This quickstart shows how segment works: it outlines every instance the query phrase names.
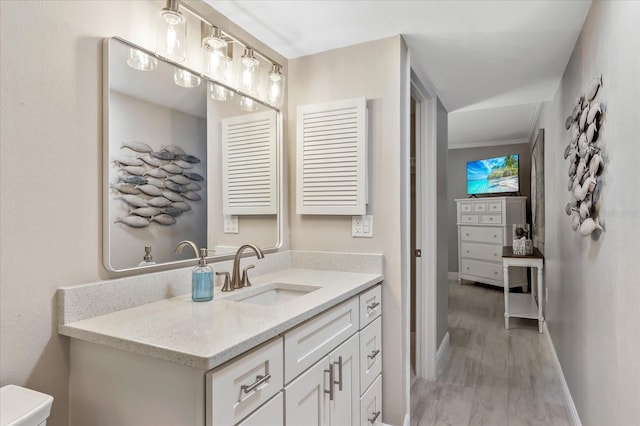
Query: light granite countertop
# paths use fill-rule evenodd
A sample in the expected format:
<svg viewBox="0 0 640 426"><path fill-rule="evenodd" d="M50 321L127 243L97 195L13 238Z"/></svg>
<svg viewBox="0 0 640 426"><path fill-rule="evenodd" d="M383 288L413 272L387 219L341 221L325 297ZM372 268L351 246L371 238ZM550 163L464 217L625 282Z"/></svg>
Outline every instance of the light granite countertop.
<svg viewBox="0 0 640 426"><path fill-rule="evenodd" d="M59 324L59 333L70 337L153 357L200 369L211 369L276 336L329 308L342 302L382 281L384 276L380 273L342 272L327 270L289 268L251 278L254 286L227 293L222 292L216 287L213 300L208 302L192 302L190 294L171 298L68 323ZM243 292L254 292L257 287L275 282L316 286L320 288L288 302L270 306L227 300L236 297Z"/></svg>

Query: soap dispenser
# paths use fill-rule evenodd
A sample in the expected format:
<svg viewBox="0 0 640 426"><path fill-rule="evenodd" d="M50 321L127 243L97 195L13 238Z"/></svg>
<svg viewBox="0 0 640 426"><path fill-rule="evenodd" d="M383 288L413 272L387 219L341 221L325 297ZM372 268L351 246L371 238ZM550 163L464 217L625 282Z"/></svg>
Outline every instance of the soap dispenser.
<svg viewBox="0 0 640 426"><path fill-rule="evenodd" d="M154 265L156 264L153 260L151 253L151 246L146 244L145 249L145 254L143 260L137 265L140 267Z"/></svg>
<svg viewBox="0 0 640 426"><path fill-rule="evenodd" d="M206 258L208 250L205 248L198 249L196 245L191 241L186 240L178 243L175 250L177 254L181 253L184 246L190 246L199 258L198 264L192 271L192 300L196 302L209 301L213 299L214 273L213 269L207 265Z"/></svg>
<svg viewBox="0 0 640 426"><path fill-rule="evenodd" d="M197 302L204 301L209 301L213 299L214 277L214 272L212 267L207 264L206 260L207 250L205 247L200 250L200 256L198 266L194 267L192 274L192 300Z"/></svg>

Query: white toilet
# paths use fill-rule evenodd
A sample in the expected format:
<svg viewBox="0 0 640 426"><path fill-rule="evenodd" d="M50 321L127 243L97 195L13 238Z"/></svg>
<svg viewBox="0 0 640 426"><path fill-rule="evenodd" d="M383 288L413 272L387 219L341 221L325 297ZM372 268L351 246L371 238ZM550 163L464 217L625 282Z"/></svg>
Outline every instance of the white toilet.
<svg viewBox="0 0 640 426"><path fill-rule="evenodd" d="M50 414L53 401L53 397L49 395L29 389L14 385L6 385L0 388L0 426L42 426L46 425L46 420Z"/></svg>

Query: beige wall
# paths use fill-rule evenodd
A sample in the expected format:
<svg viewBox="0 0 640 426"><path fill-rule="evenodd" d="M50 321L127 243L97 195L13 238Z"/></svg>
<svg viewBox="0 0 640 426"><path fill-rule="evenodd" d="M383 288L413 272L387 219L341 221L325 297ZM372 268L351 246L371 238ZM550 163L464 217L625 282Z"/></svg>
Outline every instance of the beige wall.
<svg viewBox="0 0 640 426"><path fill-rule="evenodd" d="M549 294L546 316L550 333L583 425L636 425L640 418L640 356L640 322L638 318L640 264L637 257L640 252L640 188L637 163L640 156L640 121L638 117L640 107L640 2L593 2L591 9L554 99L543 105L537 127L545 129L545 207L546 232L545 236L546 278ZM564 148L569 143L569 132L564 129L565 120L572 110L577 97L583 93L592 79L602 75L604 83L596 99L607 106L598 144L603 148L606 166L602 175L601 216L607 231L598 238L586 237L572 231L564 207L570 199L566 186L569 163L563 157Z"/></svg>
<svg viewBox="0 0 640 426"><path fill-rule="evenodd" d="M383 253L385 257L385 281L383 287L384 310L383 333L384 359L383 392L385 396L383 403L384 422L401 425L404 415L403 398L403 349L401 298L401 167L401 71L403 43L400 36L290 60L289 101L289 178L295 182L295 157L296 107L302 105L365 96L369 112L369 155L370 189L367 213L374 215L374 238L352 238L351 233L351 216L331 216L297 215L295 208L295 185L289 187L289 202L291 242L291 249L330 250Z"/></svg>
<svg viewBox="0 0 640 426"><path fill-rule="evenodd" d="M55 291L60 286L73 285L111 277L102 266L101 198L102 166L102 38L117 35L149 48L154 49L156 16L164 1L0 1L0 85L2 105L0 131L0 384L14 383L51 394L55 399L49 425L66 425L68 416L69 339L57 335ZM207 17L225 29L233 28L236 35L241 33L224 18L198 2L191 2L206 11ZM245 38L259 49L268 50L245 34ZM190 32L195 40L195 46L199 45L197 32ZM274 56L286 64L280 56L269 51Z"/></svg>
<svg viewBox="0 0 640 426"><path fill-rule="evenodd" d="M448 197L447 201L448 211L448 220L446 225L448 230L448 272L458 272L457 216L455 199L468 197L467 192L466 163L470 161L517 153L519 157L520 181L520 194L527 197L527 214L528 222L531 223L530 212L531 147L527 143L521 144L502 145L474 148L450 149L448 153Z"/></svg>

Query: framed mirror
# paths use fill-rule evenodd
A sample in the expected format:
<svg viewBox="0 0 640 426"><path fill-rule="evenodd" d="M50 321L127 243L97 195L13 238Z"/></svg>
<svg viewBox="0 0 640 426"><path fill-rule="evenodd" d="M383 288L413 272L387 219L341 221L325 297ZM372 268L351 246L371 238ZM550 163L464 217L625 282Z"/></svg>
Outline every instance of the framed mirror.
<svg viewBox="0 0 640 426"><path fill-rule="evenodd" d="M199 248L209 248L209 259L230 257L241 244L251 242L268 251L277 249L281 245L282 129L280 112L258 99L246 95L181 65L163 59L140 47L118 38L104 40L103 205L103 263L110 271L129 271L141 268L151 269L168 264L185 265L196 256L186 249L179 256L174 250L178 242L191 239Z"/></svg>

